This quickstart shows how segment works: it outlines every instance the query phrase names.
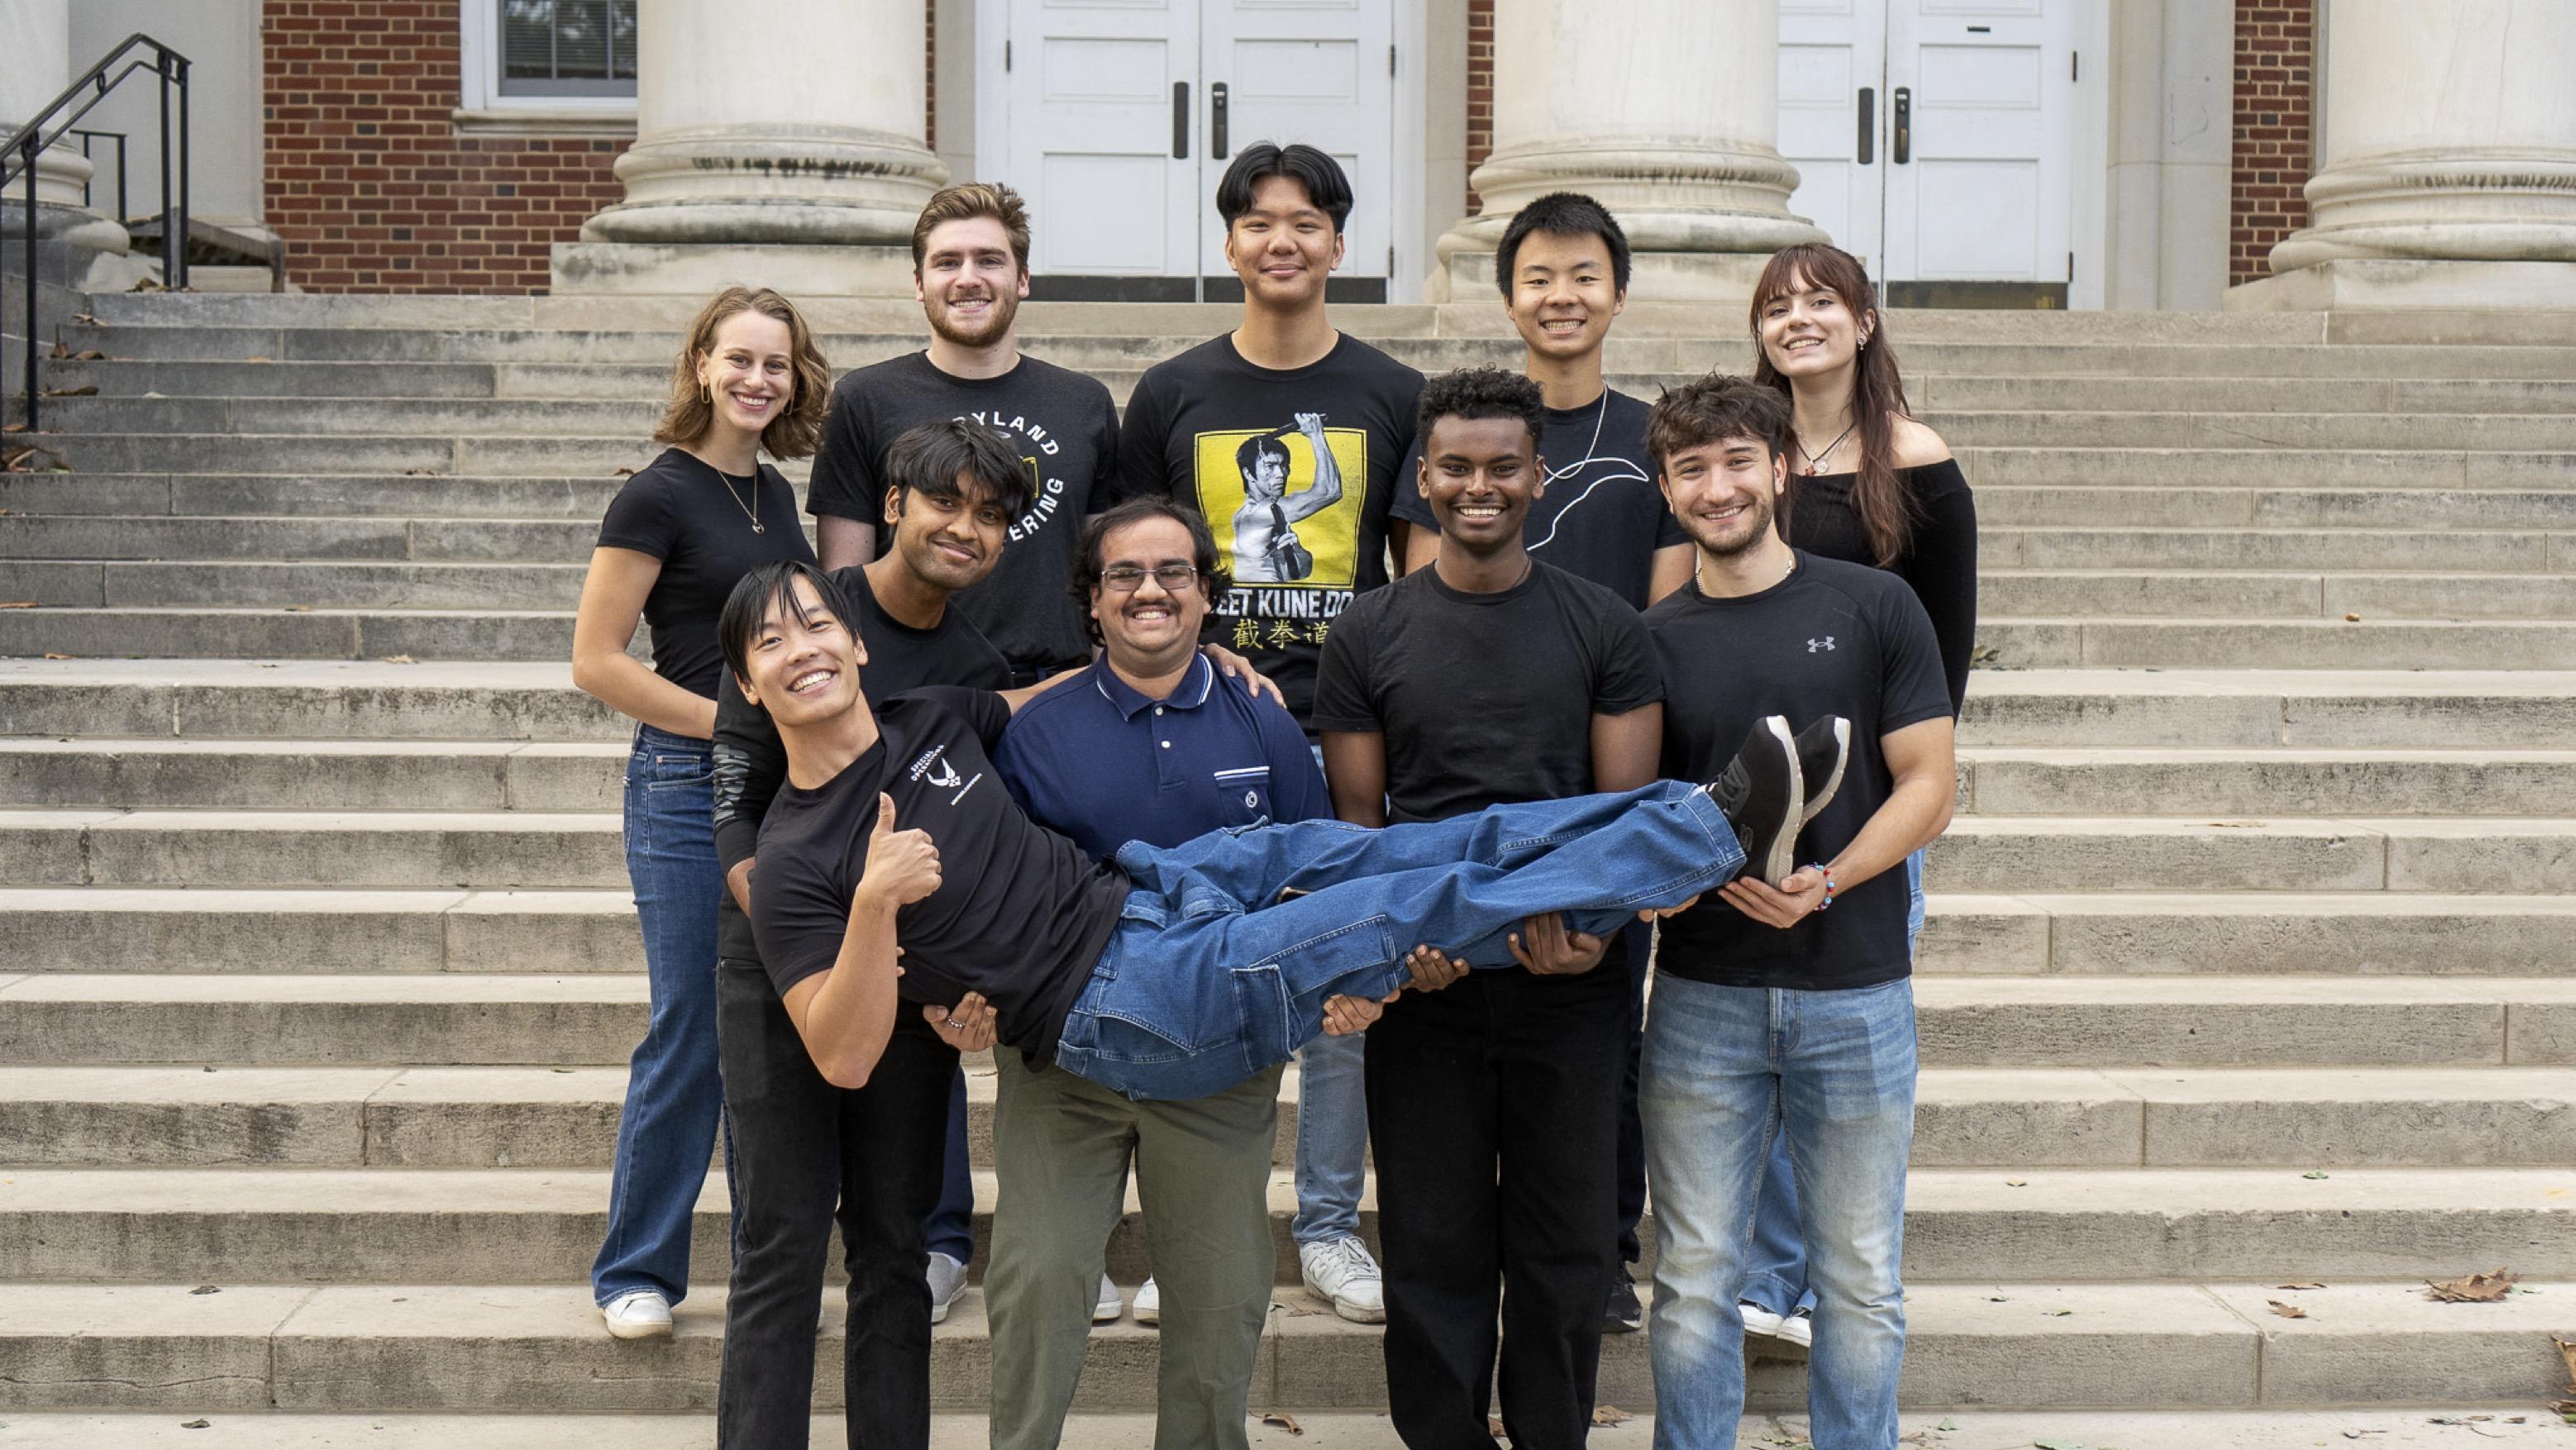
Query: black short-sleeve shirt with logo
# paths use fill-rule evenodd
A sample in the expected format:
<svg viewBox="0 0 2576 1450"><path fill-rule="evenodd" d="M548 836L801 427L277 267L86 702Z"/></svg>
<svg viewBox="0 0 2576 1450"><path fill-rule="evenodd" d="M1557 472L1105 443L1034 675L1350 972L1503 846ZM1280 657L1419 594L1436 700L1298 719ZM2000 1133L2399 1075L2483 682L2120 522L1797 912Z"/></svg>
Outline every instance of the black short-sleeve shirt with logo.
<svg viewBox="0 0 2576 1450"><path fill-rule="evenodd" d="M1849 762L1835 798L1799 835L1798 862L1825 861L1848 844L1891 795L1894 781L1879 744L1883 735L1950 714L1951 702L1932 625L1908 584L1894 573L1799 552L1790 575L1766 591L1734 598L1711 598L1693 582L1657 603L1643 617L1661 664L1667 694L1662 775L1706 782L1720 775L1759 718L1779 713L1797 730L1822 716L1840 715L1852 722ZM1838 989L1879 985L1909 975L1908 892L1903 869L1890 869L1839 894L1830 910L1809 915L1785 930L1755 921L1711 893L1696 907L1664 922L1656 969L1696 981L1739 987Z"/></svg>
<svg viewBox="0 0 2576 1450"><path fill-rule="evenodd" d="M657 675L699 695L713 698L723 666L716 625L724 603L740 578L761 564L788 559L812 563L814 556L796 517L794 490L775 468L762 463L753 477L728 476L683 449L672 447L625 481L607 508L596 544L642 553L661 561L661 568L643 606Z"/></svg>
<svg viewBox="0 0 2576 1450"><path fill-rule="evenodd" d="M897 913L897 938L903 953L898 991L904 1001L952 1006L968 991L980 992L997 1009L1000 1040L1042 1063L1052 1061L1065 1016L1109 941L1131 884L1114 866L1093 863L1073 843L1033 823L1006 791L986 754L1011 718L1007 702L992 692L937 688L895 696L876 708L881 739L833 778L813 790L784 786L771 804L759 835L751 916L762 962L779 992L834 965L846 933L854 890L862 878L881 791L895 801L897 829L925 829L941 855L942 885Z"/></svg>
<svg viewBox="0 0 2576 1450"><path fill-rule="evenodd" d="M1088 376L1023 355L1010 371L992 378L963 378L944 373L922 351L854 370L837 382L808 486L807 510L818 516L843 517L884 529L884 458L896 439L914 427L953 418L972 419L1000 431L1018 447L1031 476L1035 502L1011 524L1005 547L990 577L955 596L954 604L1021 672L1048 671L1082 664L1091 657L1090 641L1069 594L1073 556L1082 519L1111 500L1118 447L1117 411L1105 386Z"/></svg>
<svg viewBox="0 0 2576 1450"><path fill-rule="evenodd" d="M1310 732L1317 663L1336 618L1361 594L1386 584L1385 525L1399 467L1412 439L1422 375L1346 333L1325 357L1301 369L1255 367L1224 334L1156 365L1141 378L1129 402L1119 441L1121 496L1164 495L1193 506L1206 518L1233 586L1208 613L1205 638L1240 652L1278 684L1291 713Z"/></svg>

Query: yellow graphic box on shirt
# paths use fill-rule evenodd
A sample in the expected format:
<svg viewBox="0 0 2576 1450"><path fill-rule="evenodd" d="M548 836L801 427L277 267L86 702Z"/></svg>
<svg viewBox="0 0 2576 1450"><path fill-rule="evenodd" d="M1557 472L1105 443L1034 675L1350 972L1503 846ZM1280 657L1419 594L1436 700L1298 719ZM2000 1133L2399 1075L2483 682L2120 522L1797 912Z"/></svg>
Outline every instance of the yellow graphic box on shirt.
<svg viewBox="0 0 2576 1450"><path fill-rule="evenodd" d="M1274 429L1207 432L1194 436L1194 478L1203 514L1238 589L1353 590L1360 569L1358 540L1368 484L1368 438L1364 429L1323 427L1320 414L1302 414ZM1326 617L1339 611L1336 605L1280 611L1302 617ZM1224 613L1271 613L1247 608L1221 608Z"/></svg>

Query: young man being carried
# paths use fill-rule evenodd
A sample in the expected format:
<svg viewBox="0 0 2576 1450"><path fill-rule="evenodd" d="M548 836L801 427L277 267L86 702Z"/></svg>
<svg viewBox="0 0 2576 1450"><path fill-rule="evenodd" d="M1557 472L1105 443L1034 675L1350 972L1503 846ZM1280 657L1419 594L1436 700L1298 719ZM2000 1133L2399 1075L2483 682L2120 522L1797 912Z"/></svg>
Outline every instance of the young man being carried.
<svg viewBox="0 0 2576 1450"><path fill-rule="evenodd" d="M1366 1073L1387 1289L1386 1371L1393 1427L1411 1447L1464 1446L1486 1438L1501 1312L1502 1420L1516 1447L1580 1447L1590 1429L1604 1305L1615 1269L1615 1137L1630 995L1623 930L1590 935L1548 912L1530 916L1512 940L1517 969L1470 973L1451 986L1403 995L1373 1028ZM1635 788L1655 779L1665 694L1637 611L1608 589L1533 559L1523 545L1525 517L1554 491L1538 448L1542 390L1525 377L1483 368L1431 378L1421 396L1417 490L1438 526L1436 559L1345 612L1326 649L1316 706L1337 814L1359 825L1447 819L1502 802L1546 801Z"/></svg>
<svg viewBox="0 0 2576 1450"><path fill-rule="evenodd" d="M1631 268L1630 246L1615 218L1588 195L1560 191L1535 199L1513 216L1496 250L1496 273L1507 317L1525 344L1524 374L1541 387L1545 404L1537 448L1545 462L1544 495L1533 499L1522 529L1531 557L1608 588L1640 612L1688 580L1694 551L1655 485L1659 469L1646 446L1647 403L1606 386L1603 358L1611 323L1623 311ZM1653 933L1641 923L1625 933L1631 1007L1618 1122L1619 1251L1623 1265L1634 1265L1642 1255L1637 1229L1646 1202L1645 1169L1637 1106L1638 1046ZM1426 497L1401 488L1390 512L1413 525L1407 537L1407 573L1429 566L1440 552L1439 524ZM1638 1329L1643 1313L1630 1272L1622 1268L1611 1276L1604 1327L1614 1333ZM1412 478L1422 450L1419 439L1404 473Z"/></svg>
<svg viewBox="0 0 2576 1450"><path fill-rule="evenodd" d="M1787 399L1745 379L1710 376L1663 395L1648 429L1674 512L1697 546L1696 580L1646 614L1667 687L1662 769L1681 773L1724 758L1730 733L1769 713L1846 719L1848 761L1829 805L1806 811L1797 870L1768 884L1746 875L1665 923L1647 1025L1641 1094L1659 1240L1651 1319L1658 1443L1679 1450L1733 1450L1745 1391L1741 1296L1749 1270L1755 1201L1774 1131L1785 1135L1799 1185L1800 1225L1817 1299L1808 1380L1812 1439L1820 1450L1893 1450L1904 1331L1900 1250L1917 1065L1903 860L1946 828L1954 794L1952 706L1935 635L1911 588L1896 574L1792 551L1773 528L1792 435Z"/></svg>
<svg viewBox="0 0 2576 1450"><path fill-rule="evenodd" d="M1047 1061L1007 1051L996 1058L995 1137L999 1183L987 1293L994 1369L990 1438L995 1450L1054 1450L1076 1390L1105 1237L1121 1218L1131 1155L1161 1294L1156 1444L1171 1450L1246 1446L1249 1392L1277 1263L1267 1206L1281 1064L1186 1102L1133 1101ZM1105 654L1090 667L1017 714L993 755L1004 783L1028 816L1103 861L1130 839L1169 848L1213 830L1329 816L1331 808L1302 730L1282 706L1222 677L1197 646L1209 602L1227 586L1210 531L1196 513L1163 499L1135 499L1093 519L1083 529L1074 572Z"/></svg>
<svg viewBox="0 0 2576 1450"><path fill-rule="evenodd" d="M1389 505L1412 430L1421 375L1332 326L1326 306L1327 280L1340 261L1353 192L1338 163L1310 145L1258 143L1240 150L1216 189L1226 256L1245 288L1242 326L1148 369L1130 399L1120 435L1120 489L1125 496L1168 495L1196 509L1213 529L1219 555L1231 561L1235 585L1209 611L1209 637L1238 649L1281 685L1291 713L1309 733L1316 665L1335 618L1355 597L1384 584ZM1292 1227L1305 1282L1347 1318L1373 1323L1384 1315L1379 1269L1357 1234L1366 1145L1360 1037L1320 1041L1301 1058L1297 1217Z"/></svg>

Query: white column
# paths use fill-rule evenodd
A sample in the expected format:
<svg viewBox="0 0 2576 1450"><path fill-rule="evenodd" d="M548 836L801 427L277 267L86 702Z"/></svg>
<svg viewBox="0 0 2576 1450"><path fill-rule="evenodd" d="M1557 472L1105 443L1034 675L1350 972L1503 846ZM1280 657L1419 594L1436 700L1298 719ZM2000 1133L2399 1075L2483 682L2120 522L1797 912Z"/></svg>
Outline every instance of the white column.
<svg viewBox="0 0 2576 1450"><path fill-rule="evenodd" d="M2312 224L2275 246L2269 259L2277 277L2252 286L2310 306L2463 306L2576 305L2576 67L2576 7L2565 0L2328 0L2323 38L2323 142L2315 173L2306 186Z"/></svg>
<svg viewBox="0 0 2576 1450"><path fill-rule="evenodd" d="M10 58L0 65L0 138L15 131L62 93L72 79L69 0L11 0L0 6L0 55ZM81 156L74 137L40 154L36 166L40 237L64 237L97 250L123 251L125 244L123 231L83 204L81 191L93 174L92 164ZM0 227L11 242L18 240L24 185L23 176L10 184L0 214L8 218ZM149 77L138 77L127 84L150 87Z"/></svg>
<svg viewBox="0 0 2576 1450"><path fill-rule="evenodd" d="M925 143L924 11L918 0L780 0L748 9L682 0L642 0L638 17L638 142L614 164L627 196L584 223L581 244L558 246L554 263L559 291L696 290L713 281L759 281L788 290L890 291L888 247L906 248L917 213L947 174ZM645 244L632 252L599 244Z"/></svg>
<svg viewBox="0 0 2576 1450"><path fill-rule="evenodd" d="M1778 0L1623 0L1614 13L1576 0L1495 0L1494 151L1470 177L1484 210L1456 226L1439 244L1460 293L1491 286L1490 253L1515 210L1548 191L1573 190L1593 196L1616 214L1637 256L1637 293L1660 298L1744 296L1767 255L1785 245L1826 239L1822 231L1786 210L1798 173L1777 151Z"/></svg>

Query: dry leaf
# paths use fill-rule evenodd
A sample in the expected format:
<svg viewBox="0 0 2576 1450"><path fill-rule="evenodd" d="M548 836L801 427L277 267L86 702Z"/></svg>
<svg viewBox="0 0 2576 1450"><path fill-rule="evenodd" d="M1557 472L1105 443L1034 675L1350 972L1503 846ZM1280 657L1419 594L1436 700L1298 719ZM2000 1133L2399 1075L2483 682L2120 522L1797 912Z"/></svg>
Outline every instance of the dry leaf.
<svg viewBox="0 0 2576 1450"><path fill-rule="evenodd" d="M2553 1338L2553 1344L2561 1354L2570 1383L2571 1392L2576 1392L2576 1342Z"/></svg>
<svg viewBox="0 0 2576 1450"><path fill-rule="evenodd" d="M68 359L69 355L67 344L57 340L48 356L51 360L58 360Z"/></svg>
<svg viewBox="0 0 2576 1450"><path fill-rule="evenodd" d="M407 654L397 654L381 658L382 662L400 665L409 665L418 663L415 659Z"/></svg>
<svg viewBox="0 0 2576 1450"><path fill-rule="evenodd" d="M92 315L86 313L76 312L70 316L76 322L93 326L100 325L99 319Z"/></svg>
<svg viewBox="0 0 2576 1450"><path fill-rule="evenodd" d="M2312 1170L2302 1174L2303 1179L2312 1180L2326 1180L2331 1176L2323 1170Z"/></svg>
<svg viewBox="0 0 2576 1450"><path fill-rule="evenodd" d="M416 467L404 470L405 476L421 477L432 476L439 476L439 471L433 468Z"/></svg>
<svg viewBox="0 0 2576 1450"><path fill-rule="evenodd" d="M1616 1427L1636 1417L1632 1414L1614 1405L1600 1404L1594 1408L1591 1423L1596 1427Z"/></svg>
<svg viewBox="0 0 2576 1450"><path fill-rule="evenodd" d="M99 393L99 388L95 383L66 388L49 388L45 390L45 397L76 397L93 396Z"/></svg>
<svg viewBox="0 0 2576 1450"><path fill-rule="evenodd" d="M182 1423L178 1427L189 1429L200 1429L209 1428L211 1424L209 1420L202 1418ZM137 290L142 290L142 285L138 284Z"/></svg>
<svg viewBox="0 0 2576 1450"><path fill-rule="evenodd" d="M266 356L258 355L254 355L242 360L242 361L254 363L268 363L274 360Z"/></svg>
<svg viewBox="0 0 2576 1450"><path fill-rule="evenodd" d="M79 657L70 654L53 652L48 651L43 654L43 658L47 660L60 661L74 660Z"/></svg>
<svg viewBox="0 0 2576 1450"><path fill-rule="evenodd" d="M2309 1317L2304 1309L2284 1303L2278 1300L2269 1300L2268 1303L2272 1313L2284 1318L2295 1319L2303 1319Z"/></svg>
<svg viewBox="0 0 2576 1450"><path fill-rule="evenodd" d="M2356 613L2347 613L2344 617L2346 622L2361 622L2361 616Z"/></svg>
<svg viewBox="0 0 2576 1450"><path fill-rule="evenodd" d="M21 447L0 453L0 464L4 464L14 469L35 455L35 449L31 447Z"/></svg>
<svg viewBox="0 0 2576 1450"><path fill-rule="evenodd" d="M192 1296L204 1296L221 1293L220 1287L213 1285L203 1285L189 1291Z"/></svg>
<svg viewBox="0 0 2576 1450"><path fill-rule="evenodd" d="M1264 1414L1261 1418L1261 1424L1284 1429L1293 1435L1303 1435L1302 1427L1292 1414L1282 1411L1272 1411Z"/></svg>
<svg viewBox="0 0 2576 1450"><path fill-rule="evenodd" d="M15 609L26 609L38 607L37 601L14 601L0 602L0 610Z"/></svg>
<svg viewBox="0 0 2576 1450"><path fill-rule="evenodd" d="M2322 1289L2327 1286L2321 1282L2312 1282L2310 1283L2285 1283L2272 1286L2277 1289L2296 1291L2301 1290Z"/></svg>
<svg viewBox="0 0 2576 1450"><path fill-rule="evenodd" d="M612 476L619 477L628 477L634 475L639 471L632 467L621 467L613 470Z"/></svg>
<svg viewBox="0 0 2576 1450"><path fill-rule="evenodd" d="M2018 1187L2026 1186L2026 1180L2016 1179L2004 1180L2006 1186L2019 1188Z"/></svg>
<svg viewBox="0 0 2576 1450"><path fill-rule="evenodd" d="M2445 1281L2429 1281L2427 1297L2437 1302L2456 1303L2490 1303L2503 1301L2517 1281L2517 1276L2502 1267L2491 1273L2474 1273L2464 1278Z"/></svg>
<svg viewBox="0 0 2576 1450"><path fill-rule="evenodd" d="M314 607L308 604L296 604L282 607L285 612L311 612Z"/></svg>
<svg viewBox="0 0 2576 1450"><path fill-rule="evenodd" d="M0 425L0 433L19 433L28 431L28 426L23 420Z"/></svg>

